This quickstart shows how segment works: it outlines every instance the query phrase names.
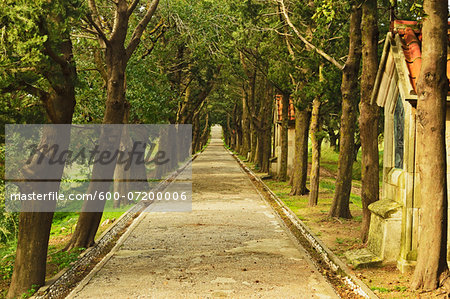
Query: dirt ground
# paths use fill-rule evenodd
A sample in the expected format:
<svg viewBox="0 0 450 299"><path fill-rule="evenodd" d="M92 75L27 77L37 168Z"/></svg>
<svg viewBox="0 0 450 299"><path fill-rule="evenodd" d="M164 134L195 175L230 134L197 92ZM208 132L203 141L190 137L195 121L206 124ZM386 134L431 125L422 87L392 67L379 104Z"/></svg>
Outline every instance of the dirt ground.
<svg viewBox="0 0 450 299"><path fill-rule="evenodd" d="M193 197L192 212L166 212L144 213L123 240L119 242L107 259L99 264L70 294L69 298L215 298L221 297L242 298L338 298L330 285L314 267L302 248L294 241L271 209L259 196L246 174L242 171L237 163L224 149L220 137L220 128L214 127L210 146L193 162ZM149 209L157 209L157 204L152 204Z"/></svg>

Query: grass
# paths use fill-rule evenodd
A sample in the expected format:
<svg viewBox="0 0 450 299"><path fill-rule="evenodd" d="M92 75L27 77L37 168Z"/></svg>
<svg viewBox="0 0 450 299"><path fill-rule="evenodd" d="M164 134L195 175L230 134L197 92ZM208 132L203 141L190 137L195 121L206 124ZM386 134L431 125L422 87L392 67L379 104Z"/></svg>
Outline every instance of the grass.
<svg viewBox="0 0 450 299"><path fill-rule="evenodd" d="M338 163L339 153L334 151L335 150L326 143L324 143L322 147L321 154L321 168L326 170L332 173L337 173L338 167ZM361 181L361 149L357 155L357 160L353 163L352 172L352 177L354 186L361 186L360 179ZM381 178L382 178L383 154L383 150L379 150L379 170L380 186L382 182ZM311 162L311 150L309 153L309 162Z"/></svg>
<svg viewBox="0 0 450 299"><path fill-rule="evenodd" d="M0 256L2 256L2 259L0 261L0 280L8 280L11 278L13 270L14 265L15 251L17 243L15 240L3 245L0 248Z"/></svg>
<svg viewBox="0 0 450 299"><path fill-rule="evenodd" d="M69 251L64 251L58 250L56 246L49 246L48 263L48 267L53 270L47 274L52 275L56 274L63 269L68 267L77 260L81 252L85 250L85 248L74 248Z"/></svg>

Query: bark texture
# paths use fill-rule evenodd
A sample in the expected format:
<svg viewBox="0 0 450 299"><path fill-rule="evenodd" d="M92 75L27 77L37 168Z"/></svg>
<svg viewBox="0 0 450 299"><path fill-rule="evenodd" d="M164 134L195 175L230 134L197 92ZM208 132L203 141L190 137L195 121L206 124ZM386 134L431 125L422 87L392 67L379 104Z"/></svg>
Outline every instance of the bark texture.
<svg viewBox="0 0 450 299"><path fill-rule="evenodd" d="M315 98L313 101L312 113L310 130L312 147L312 160L310 176L310 187L309 202L309 206L316 206L318 202L319 188L320 164L320 154L323 137L321 133L320 114L320 107L321 103L319 99Z"/></svg>
<svg viewBox="0 0 450 299"><path fill-rule="evenodd" d="M309 191L306 186L307 177L308 161L308 137L311 115L310 110L306 108L301 110L295 107L295 153L293 165L292 180L292 187L290 195L306 195Z"/></svg>
<svg viewBox="0 0 450 299"><path fill-rule="evenodd" d="M252 138L252 149L251 160L259 167L259 171L264 172L269 172L269 162L271 151L270 142L273 112L273 89L269 81L265 76L258 76L259 90L258 97L258 101L253 100L253 104L247 103L249 114L251 118ZM252 155L255 148L255 156Z"/></svg>
<svg viewBox="0 0 450 299"><path fill-rule="evenodd" d="M260 167L260 171L265 173L269 173L271 150L271 139L273 116L273 89L270 83L267 79L264 79L265 85L265 93L263 99L263 103L261 103L258 120L259 126L258 140L259 150L258 164Z"/></svg>
<svg viewBox="0 0 450 299"><path fill-rule="evenodd" d="M287 181L287 174L288 152L288 124L289 118L288 120L289 103L290 93L283 93L282 98L282 109L281 132L281 151L279 159L280 159L280 167L278 175L278 181Z"/></svg>
<svg viewBox="0 0 450 299"><path fill-rule="evenodd" d="M362 185L361 190L361 196L363 212L361 235L362 243L366 242L369 230L371 213L368 208L369 205L379 199L379 164L378 141L378 115L379 109L376 103L371 104L371 96L378 68L377 46L378 42L377 9L377 0L367 0L363 3L362 10L362 19L361 23L362 31L362 66L361 89L360 114L359 118L360 136L362 156L361 157L361 181Z"/></svg>
<svg viewBox="0 0 450 299"><path fill-rule="evenodd" d="M241 123L242 121L241 129L242 143L240 146L240 154L247 158L250 150L250 141L251 143L250 136L250 117L247 106L247 101L246 96L244 91L243 90L242 103L242 118Z"/></svg>
<svg viewBox="0 0 450 299"><path fill-rule="evenodd" d="M349 207L349 202L352 180L352 166L354 159L354 144L355 126L357 119L357 108L358 94L357 90L358 80L358 73L361 57L361 6L354 4L352 10L350 21L350 31L349 52L347 60L343 70L343 75L341 88L342 98L342 111L340 133L340 148L338 164L338 172L336 182L336 186L332 206L329 213L330 217L352 218Z"/></svg>
<svg viewBox="0 0 450 299"><path fill-rule="evenodd" d="M442 281L446 280L448 286L447 245L447 211L448 205L447 200L447 174L445 136L446 102L448 83L446 74L448 43L447 26L447 2L438 0L424 0L424 6L425 16L422 32L423 39L422 44L422 64L417 83L418 102L417 107L417 164L419 173L421 204L420 230L417 262L411 286L415 289L432 290L437 288Z"/></svg>

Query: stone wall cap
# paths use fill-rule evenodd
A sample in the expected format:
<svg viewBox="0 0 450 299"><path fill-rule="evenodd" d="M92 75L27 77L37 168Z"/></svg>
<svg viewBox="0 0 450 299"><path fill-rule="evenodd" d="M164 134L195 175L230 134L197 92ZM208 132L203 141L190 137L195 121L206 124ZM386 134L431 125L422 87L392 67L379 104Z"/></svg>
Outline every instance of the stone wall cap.
<svg viewBox="0 0 450 299"><path fill-rule="evenodd" d="M402 205L395 201L387 199L383 199L375 202L369 205L368 207L371 212L385 219L389 217L391 215L398 211L399 207L400 209Z"/></svg>

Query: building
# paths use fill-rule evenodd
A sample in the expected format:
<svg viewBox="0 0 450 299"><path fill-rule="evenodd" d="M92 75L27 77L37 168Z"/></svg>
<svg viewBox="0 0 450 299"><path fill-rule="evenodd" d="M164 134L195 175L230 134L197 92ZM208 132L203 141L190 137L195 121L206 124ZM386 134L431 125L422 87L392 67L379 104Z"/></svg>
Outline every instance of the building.
<svg viewBox="0 0 450 299"><path fill-rule="evenodd" d="M382 194L380 200L369 206L372 214L367 251L359 254L365 257L367 262L395 262L400 271L407 271L415 264L417 253L421 203L420 192L420 178L417 172L416 163L416 114L417 94L416 83L421 67L421 32L417 22L395 20L391 27L391 31L387 35L372 98L379 106L384 108L384 149ZM447 151L450 155L450 95L448 98L446 127L447 135ZM447 75L450 79L450 61L447 59ZM447 158L447 168L450 172L449 158ZM353 262L358 259L353 256Z"/></svg>
<svg viewBox="0 0 450 299"><path fill-rule="evenodd" d="M279 157L281 153L281 132L282 110L282 96L277 94L275 98L274 121L274 126L273 143L272 141L273 148L272 150L273 156L270 160L270 174L274 175L278 174L281 165ZM288 126L288 174L289 176L292 170L295 152L295 148L294 144L295 138L295 113L293 101L294 100L290 99L290 106L288 112L289 117Z"/></svg>

